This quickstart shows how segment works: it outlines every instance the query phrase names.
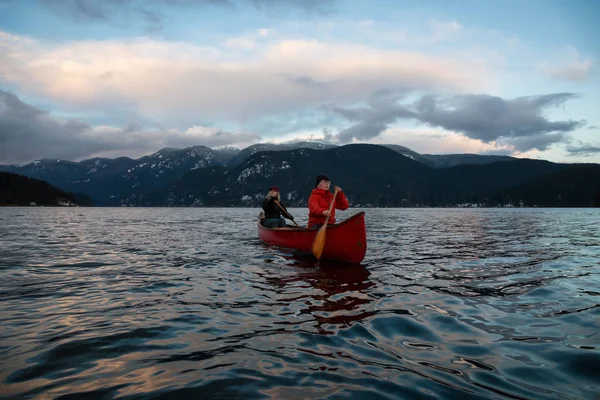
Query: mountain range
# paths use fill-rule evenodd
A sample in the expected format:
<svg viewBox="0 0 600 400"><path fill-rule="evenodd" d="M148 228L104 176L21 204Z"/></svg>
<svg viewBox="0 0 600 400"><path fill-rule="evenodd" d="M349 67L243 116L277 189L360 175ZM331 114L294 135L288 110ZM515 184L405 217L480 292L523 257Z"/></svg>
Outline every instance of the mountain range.
<svg viewBox="0 0 600 400"><path fill-rule="evenodd" d="M126 158L96 158L76 162L61 160L40 160L24 165L0 165L0 171L7 171L43 180L65 191L89 195L98 206L258 206L271 185L279 185L284 201L291 206L305 206L317 174L326 174L346 192L352 205L358 207L446 206L469 205L499 206L506 205L547 206L600 206L600 164L563 164L504 156L465 154L438 155L420 154L403 146L355 144L342 146L310 142L292 144L257 144L241 150L233 148L216 149L200 146L179 149L165 148L153 154L136 159Z"/></svg>

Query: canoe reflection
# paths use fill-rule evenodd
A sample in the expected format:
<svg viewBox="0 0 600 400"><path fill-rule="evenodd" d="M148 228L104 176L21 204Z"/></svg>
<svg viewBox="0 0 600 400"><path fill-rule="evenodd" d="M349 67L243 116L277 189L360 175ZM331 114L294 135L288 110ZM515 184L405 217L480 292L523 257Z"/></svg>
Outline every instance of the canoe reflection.
<svg viewBox="0 0 600 400"><path fill-rule="evenodd" d="M313 258L294 255L286 255L285 258L292 274L265 277L269 283L277 287L287 294L296 294L291 298L286 296L285 300L307 306L301 309L300 314L310 314L317 323L318 330L322 333L335 333L326 331L328 325L339 325L348 326L355 322L374 315L376 312L371 306L373 299L368 290L376 284L369 279L370 273L363 264L343 265L321 261L317 268ZM289 290L290 287L299 288L301 291Z"/></svg>

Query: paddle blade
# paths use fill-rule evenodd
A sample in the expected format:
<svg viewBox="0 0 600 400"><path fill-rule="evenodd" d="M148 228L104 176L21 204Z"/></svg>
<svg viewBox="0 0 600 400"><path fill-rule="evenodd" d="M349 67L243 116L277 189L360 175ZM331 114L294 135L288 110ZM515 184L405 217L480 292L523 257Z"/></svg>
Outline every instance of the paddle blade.
<svg viewBox="0 0 600 400"><path fill-rule="evenodd" d="M313 242L312 247L312 252L315 258L318 260L321 258L326 240L326 229L323 229L327 226L325 224L317 233Z"/></svg>

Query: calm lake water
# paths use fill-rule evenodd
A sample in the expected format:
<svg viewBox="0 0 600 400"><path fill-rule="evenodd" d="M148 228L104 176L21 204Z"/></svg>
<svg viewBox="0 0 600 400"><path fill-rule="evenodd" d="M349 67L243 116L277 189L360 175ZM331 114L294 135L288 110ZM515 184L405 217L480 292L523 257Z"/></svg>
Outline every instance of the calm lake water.
<svg viewBox="0 0 600 400"><path fill-rule="evenodd" d="M255 222L258 209L0 208L0 398L278 398L501 399L600 399L600 209L367 209L368 253L362 265L342 267L324 264L317 268L310 259L258 244ZM306 223L306 210L294 209L297 221ZM345 218L358 210L339 213Z"/></svg>

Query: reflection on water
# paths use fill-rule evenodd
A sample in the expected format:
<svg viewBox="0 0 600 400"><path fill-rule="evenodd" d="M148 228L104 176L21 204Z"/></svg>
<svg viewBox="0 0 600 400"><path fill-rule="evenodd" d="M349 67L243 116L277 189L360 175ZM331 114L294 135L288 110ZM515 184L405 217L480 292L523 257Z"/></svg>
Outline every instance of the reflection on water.
<svg viewBox="0 0 600 400"><path fill-rule="evenodd" d="M0 333L0 397L58 398L77 394L83 398L322 398L472 398L551 399L600 397L600 277L600 212L596 210L367 210L368 252L363 265L343 266L313 260L258 243L253 209L40 209L4 208L0 210L0 313L3 327Z"/></svg>
<svg viewBox="0 0 600 400"><path fill-rule="evenodd" d="M314 259L297 255L291 256L283 256L289 262L285 263L298 273L284 276L264 276L264 279L275 287L275 291L279 293L286 292L292 288L310 288L309 292L305 290L299 291L298 296L289 299L306 304L306 308L300 311L304 314L308 314L316 321L319 334L335 334L337 331L328 331L326 326L333 325L350 326L352 322L361 320L375 314L375 311L368 306L373 300L366 291L376 284L368 279L370 274L364 265L342 265L322 260L316 268Z"/></svg>

